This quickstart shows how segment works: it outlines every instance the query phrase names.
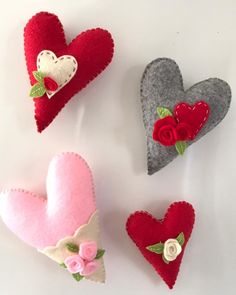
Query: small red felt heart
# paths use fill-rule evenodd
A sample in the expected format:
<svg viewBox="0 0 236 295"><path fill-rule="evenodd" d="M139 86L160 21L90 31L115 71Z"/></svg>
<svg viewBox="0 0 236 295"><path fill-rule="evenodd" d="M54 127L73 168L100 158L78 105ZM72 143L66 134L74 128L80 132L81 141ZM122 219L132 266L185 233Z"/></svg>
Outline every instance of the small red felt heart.
<svg viewBox="0 0 236 295"><path fill-rule="evenodd" d="M176 105L174 111L174 115L177 121L178 122L182 122L186 123L190 125L192 129L192 135L191 140L193 140L202 128L207 120L209 116L210 109L208 104L204 101L200 101L191 106L187 103L183 102Z"/></svg>
<svg viewBox="0 0 236 295"><path fill-rule="evenodd" d="M67 45L62 25L57 16L47 12L40 12L31 18L27 24L24 31L24 43L26 62L31 84L32 85L37 82L33 75L33 71L37 71L37 57L40 52L44 50L52 51L58 57L65 55L70 55L75 58L78 64L78 70L72 79L59 91L50 99L45 95L39 98L34 98L35 108L35 118L37 126L39 132L43 131L52 121L69 100L78 92L82 89L106 68L111 61L113 56L113 48L114 46L112 38L109 32L99 28L86 31L77 36L71 43Z"/></svg>
<svg viewBox="0 0 236 295"><path fill-rule="evenodd" d="M163 220L158 220L148 213L143 211L138 211L131 215L127 220L126 229L130 237L134 242L148 262L153 266L171 290L175 283L186 245L190 237L194 223L195 217L194 210L191 204L184 202L176 202L171 204ZM168 239L176 238L180 233L184 233L185 241L182 247L182 251L175 260L167 264L163 260L162 255L151 252L146 248L149 246L160 242L164 243Z"/></svg>

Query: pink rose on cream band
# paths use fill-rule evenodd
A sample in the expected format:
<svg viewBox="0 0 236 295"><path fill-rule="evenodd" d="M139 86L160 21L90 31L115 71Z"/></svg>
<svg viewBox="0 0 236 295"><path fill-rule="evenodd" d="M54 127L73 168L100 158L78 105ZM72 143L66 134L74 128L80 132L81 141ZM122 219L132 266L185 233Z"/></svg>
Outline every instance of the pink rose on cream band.
<svg viewBox="0 0 236 295"><path fill-rule="evenodd" d="M79 250L79 254L83 259L87 261L91 261L94 260L97 254L97 243L94 241L90 241L92 242L85 242L80 244Z"/></svg>
<svg viewBox="0 0 236 295"><path fill-rule="evenodd" d="M81 273L84 269L85 267L85 263L83 259L78 255L74 255L67 257L64 262L66 267L67 267L68 271L73 274L77 273Z"/></svg>
<svg viewBox="0 0 236 295"><path fill-rule="evenodd" d="M79 273L83 276L89 276L96 272L98 270L99 266L99 265L98 261L94 260L95 261L91 261L86 264L85 265L84 269Z"/></svg>
<svg viewBox="0 0 236 295"><path fill-rule="evenodd" d="M65 244L67 251L73 252L74 254L67 257L61 265L66 268L72 274L74 278L78 281L85 277L91 276L92 275L99 270L100 264L98 261L104 255L105 251L104 249L98 249L96 241L90 241L86 242L82 242L81 244L76 244L72 242L69 242Z"/></svg>

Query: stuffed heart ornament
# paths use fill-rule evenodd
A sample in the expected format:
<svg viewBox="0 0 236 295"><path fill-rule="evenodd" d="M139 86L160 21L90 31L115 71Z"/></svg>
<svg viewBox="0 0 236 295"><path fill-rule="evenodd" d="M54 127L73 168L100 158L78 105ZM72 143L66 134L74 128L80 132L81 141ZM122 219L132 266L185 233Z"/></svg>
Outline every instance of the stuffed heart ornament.
<svg viewBox="0 0 236 295"><path fill-rule="evenodd" d="M211 78L198 83L187 90L184 90L182 77L178 66L173 60L166 58L159 58L150 63L145 70L141 82L141 99L143 114L143 120L147 135L148 171L150 175L158 171L169 163L180 154L182 155L187 147L202 137L222 121L229 109L231 100L231 91L229 85L224 81L217 78Z"/></svg>
<svg viewBox="0 0 236 295"><path fill-rule="evenodd" d="M67 45L63 28L57 16L47 12L40 12L31 18L27 24L24 31L24 43L26 62L32 88L29 95L34 98L35 110L35 118L38 131L41 132L50 124L65 105L74 95L82 89L106 68L112 59L114 46L112 38L108 31L99 28L86 31L78 35L72 42Z"/></svg>
<svg viewBox="0 0 236 295"><path fill-rule="evenodd" d="M137 246L144 257L154 268L159 274L171 290L175 283L186 246L190 237L194 223L195 217L194 210L191 204L184 202L176 202L171 204L165 215L164 219L158 220L147 212L142 211L138 211L134 213L128 218L126 226L127 233Z"/></svg>
<svg viewBox="0 0 236 295"><path fill-rule="evenodd" d="M47 179L47 198L42 197L26 191L17 189L2 192L0 196L0 214L4 223L21 239L28 244L46 255L68 270L73 276L78 281L84 278L95 281L104 282L105 278L103 259L104 250L100 248L98 216L95 201L94 189L91 171L86 163L79 155L71 153L65 153L55 157L51 162L49 167Z"/></svg>

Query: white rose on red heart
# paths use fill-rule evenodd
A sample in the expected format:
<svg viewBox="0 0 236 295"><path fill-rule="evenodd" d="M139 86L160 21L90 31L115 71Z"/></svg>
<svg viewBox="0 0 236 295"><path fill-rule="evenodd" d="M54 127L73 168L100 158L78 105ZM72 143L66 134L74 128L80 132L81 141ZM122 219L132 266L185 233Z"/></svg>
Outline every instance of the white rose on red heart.
<svg viewBox="0 0 236 295"><path fill-rule="evenodd" d="M178 239L169 239L165 241L164 246L163 252L164 258L168 261L174 261L181 252L182 251L182 247L181 246L177 240Z"/></svg>

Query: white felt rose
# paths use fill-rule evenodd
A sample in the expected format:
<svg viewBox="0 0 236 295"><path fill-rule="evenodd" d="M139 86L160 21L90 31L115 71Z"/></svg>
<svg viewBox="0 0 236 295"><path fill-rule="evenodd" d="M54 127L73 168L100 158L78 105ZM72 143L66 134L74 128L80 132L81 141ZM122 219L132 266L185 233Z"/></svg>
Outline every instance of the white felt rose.
<svg viewBox="0 0 236 295"><path fill-rule="evenodd" d="M177 239L168 239L164 244L163 254L165 259L168 261L174 261L181 252L182 250L182 248Z"/></svg>

